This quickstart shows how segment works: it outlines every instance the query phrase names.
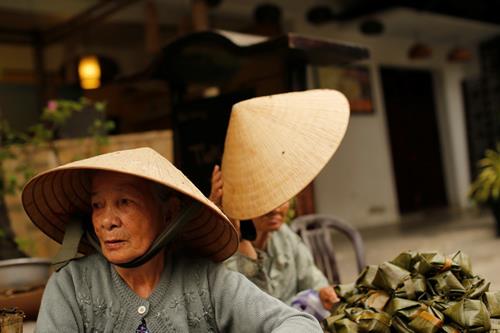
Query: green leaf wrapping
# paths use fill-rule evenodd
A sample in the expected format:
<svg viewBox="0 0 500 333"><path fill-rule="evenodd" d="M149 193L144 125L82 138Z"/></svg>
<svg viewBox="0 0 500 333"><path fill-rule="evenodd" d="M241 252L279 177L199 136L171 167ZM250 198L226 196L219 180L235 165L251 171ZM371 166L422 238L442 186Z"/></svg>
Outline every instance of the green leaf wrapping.
<svg viewBox="0 0 500 333"><path fill-rule="evenodd" d="M485 281L485 280L478 277L473 277L475 278L464 280L464 285L467 289L466 293L468 298L474 299L478 299L482 297L489 289L490 283ZM471 282L470 284L468 283Z"/></svg>
<svg viewBox="0 0 500 333"><path fill-rule="evenodd" d="M347 298L352 295L356 292L356 287L355 283L350 283L352 284L344 284L336 285L334 288L337 295L338 296L342 298Z"/></svg>
<svg viewBox="0 0 500 333"><path fill-rule="evenodd" d="M490 333L500 333L500 319L490 319L491 325L490 329Z"/></svg>
<svg viewBox="0 0 500 333"><path fill-rule="evenodd" d="M490 328L490 315L485 305L479 300L464 299L445 310L444 314L460 326L474 332L487 332Z"/></svg>
<svg viewBox="0 0 500 333"><path fill-rule="evenodd" d="M404 321L398 317L394 317L392 322L391 329L396 332L401 333L415 333L415 331L406 325Z"/></svg>
<svg viewBox="0 0 500 333"><path fill-rule="evenodd" d="M463 285L459 281L451 271L446 271L446 272L438 274L434 276L429 278L428 281L433 291L433 294L438 295L447 295L451 298L456 298L461 296L465 294L465 289Z"/></svg>
<svg viewBox="0 0 500 333"><path fill-rule="evenodd" d="M460 329L454 324L447 324L442 327L442 330L447 333L460 333L464 331Z"/></svg>
<svg viewBox="0 0 500 333"><path fill-rule="evenodd" d="M397 257L390 261L391 263L400 267L408 271L411 271L414 264L415 259L417 255L417 253L410 251L406 251L408 252L403 252L398 255Z"/></svg>
<svg viewBox="0 0 500 333"><path fill-rule="evenodd" d="M323 322L328 332L367 332L438 333L487 332L491 328L491 332L500 332L500 292L489 292L489 282L482 278L473 274L469 257L459 251L448 257L436 252L417 253L413 252L403 252L391 261L366 267L354 284L337 286L336 290L342 301L333 306L332 315ZM499 319L490 319L490 315Z"/></svg>
<svg viewBox="0 0 500 333"><path fill-rule="evenodd" d="M363 302L366 308L370 308L374 309L378 311L382 311L385 306L386 305L390 298L389 294L386 292L382 290L373 290L368 292L367 296L364 300Z"/></svg>
<svg viewBox="0 0 500 333"><path fill-rule="evenodd" d="M405 279L409 278L410 274L408 271L390 262L385 262L379 266L373 282L375 286L388 291L393 291L397 289L401 285Z"/></svg>
<svg viewBox="0 0 500 333"><path fill-rule="evenodd" d="M417 255L416 263L414 267L417 272L424 275L433 275L438 272L442 272L448 270L452 268L457 268L457 265L453 263L452 259L445 256L439 253L435 252L429 253L421 253Z"/></svg>
<svg viewBox="0 0 500 333"><path fill-rule="evenodd" d="M332 324L331 328L328 329L329 332L340 333L358 333L358 325L354 322L347 318L343 318L336 321Z"/></svg>
<svg viewBox="0 0 500 333"><path fill-rule="evenodd" d="M442 320L435 316L431 313L426 311L422 311L413 319L409 322L408 326L416 332L423 333L436 333L444 324Z"/></svg>
<svg viewBox="0 0 500 333"><path fill-rule="evenodd" d="M395 296L398 297L410 299L414 300L418 299L421 295L427 291L427 285L426 280L424 276L420 274L415 274L403 280L403 284L395 292Z"/></svg>
<svg viewBox="0 0 500 333"><path fill-rule="evenodd" d="M465 276L463 277L469 277L469 278L473 276L472 271L470 257L462 252L458 251L450 256L454 264L453 270L455 270L459 272Z"/></svg>
<svg viewBox="0 0 500 333"><path fill-rule="evenodd" d="M374 265L369 265L361 272L357 280L356 281L356 285L360 287L375 288L374 284L373 283L374 280L378 270L378 266Z"/></svg>
<svg viewBox="0 0 500 333"><path fill-rule="evenodd" d="M390 333L391 319L389 315L383 312L378 313L366 310L359 313L356 318L358 325L359 332L367 332L386 333Z"/></svg>
<svg viewBox="0 0 500 333"><path fill-rule="evenodd" d="M395 316L402 317L406 320L412 319L412 318L416 317L418 313L426 309L425 305L415 301L409 300L403 298L399 298L395 297L389 302L384 310L387 313L391 316Z"/></svg>
<svg viewBox="0 0 500 333"><path fill-rule="evenodd" d="M491 317L494 318L499 318L500 316L500 291L495 291L497 292L486 292L484 295L485 303L487 306L487 310L488 308Z"/></svg>

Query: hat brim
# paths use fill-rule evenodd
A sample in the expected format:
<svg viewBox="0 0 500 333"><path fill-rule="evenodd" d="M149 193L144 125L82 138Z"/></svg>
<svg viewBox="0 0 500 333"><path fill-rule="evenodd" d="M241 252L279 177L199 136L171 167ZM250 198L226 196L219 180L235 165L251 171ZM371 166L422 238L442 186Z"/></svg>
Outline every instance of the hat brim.
<svg viewBox="0 0 500 333"><path fill-rule="evenodd" d="M236 230L230 221L221 213L219 209L200 193L190 193L174 184L170 184L163 179L160 181L154 178L116 170L116 168L94 167L89 166L81 167L64 166L43 173L30 180L26 185L22 194L22 203L27 214L34 224L49 237L57 242L62 243L67 223L71 217L77 214L91 218L90 193L90 182L89 171L105 171L116 172L145 179L154 182L171 189L189 199L198 201L203 204L203 208L198 215L192 219L178 237L179 241L191 248L202 256L207 257L216 262L223 261L232 255L238 249L238 239ZM83 238L78 249L82 253L87 254L93 251L92 246Z"/></svg>

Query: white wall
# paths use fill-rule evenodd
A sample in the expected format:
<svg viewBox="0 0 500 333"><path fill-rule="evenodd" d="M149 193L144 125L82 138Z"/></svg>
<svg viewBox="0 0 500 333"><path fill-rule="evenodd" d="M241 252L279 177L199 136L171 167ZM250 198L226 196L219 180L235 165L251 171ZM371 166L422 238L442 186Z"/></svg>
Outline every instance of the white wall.
<svg viewBox="0 0 500 333"><path fill-rule="evenodd" d="M318 177L315 183L316 206L319 213L332 214L345 218L358 227L395 223L399 218L396 190L383 99L383 94L379 72L379 66L392 66L429 69L434 75L434 86L436 93L436 107L441 144L447 194L451 207L462 209L468 206L467 191L470 180L469 175L464 113L464 109L460 85L463 78L479 71L477 63L467 64L450 64L446 62L446 54L454 44L451 42L431 43L433 54L432 58L424 61L412 61L407 58L407 50L416 41L409 38L385 37L366 37L353 30L338 29L339 25L312 26L303 21L297 21L296 31L305 34L354 42L369 47L372 58L366 62L371 71L372 92L375 108L374 115L352 115L346 136L338 152Z"/></svg>

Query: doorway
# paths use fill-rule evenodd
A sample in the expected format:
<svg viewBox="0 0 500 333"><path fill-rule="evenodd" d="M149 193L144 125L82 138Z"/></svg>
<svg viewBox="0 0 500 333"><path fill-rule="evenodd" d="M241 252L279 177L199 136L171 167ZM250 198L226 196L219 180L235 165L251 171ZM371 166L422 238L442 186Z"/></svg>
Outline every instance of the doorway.
<svg viewBox="0 0 500 333"><path fill-rule="evenodd" d="M445 187L440 143L437 122L432 72L427 70L387 67L381 67L381 77L383 89L386 114L389 132L393 167L396 183L399 209L402 214L444 207L448 205Z"/></svg>

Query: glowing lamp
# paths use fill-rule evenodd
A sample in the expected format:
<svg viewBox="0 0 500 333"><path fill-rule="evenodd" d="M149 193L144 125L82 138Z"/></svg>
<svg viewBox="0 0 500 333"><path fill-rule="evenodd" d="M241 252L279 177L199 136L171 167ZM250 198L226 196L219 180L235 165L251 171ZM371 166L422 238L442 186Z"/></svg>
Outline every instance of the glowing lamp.
<svg viewBox="0 0 500 333"><path fill-rule="evenodd" d="M78 67L78 71L80 80L81 87L84 89L94 89L100 87L101 70L97 56L85 56L80 59Z"/></svg>

